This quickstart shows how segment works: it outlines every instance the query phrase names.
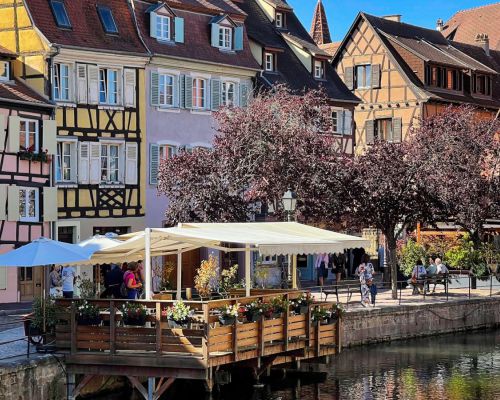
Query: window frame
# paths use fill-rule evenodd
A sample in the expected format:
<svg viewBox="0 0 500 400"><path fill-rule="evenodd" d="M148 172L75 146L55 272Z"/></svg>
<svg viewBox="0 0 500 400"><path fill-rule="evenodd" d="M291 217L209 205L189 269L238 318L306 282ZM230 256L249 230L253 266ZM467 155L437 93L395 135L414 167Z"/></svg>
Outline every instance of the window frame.
<svg viewBox="0 0 500 400"><path fill-rule="evenodd" d="M221 104L226 107L236 107L238 106L237 95L237 83L233 81L225 80L223 80L221 84ZM231 85L233 89L232 94L233 98L231 104L228 104L228 98L229 88Z"/></svg>
<svg viewBox="0 0 500 400"><path fill-rule="evenodd" d="M9 81L10 79L10 62L6 60L5 60L0 61L0 62L4 64L5 67L4 71L6 72L6 75L4 76L0 75L0 81Z"/></svg>
<svg viewBox="0 0 500 400"><path fill-rule="evenodd" d="M374 128L374 141L384 141L393 142L393 138L392 140L394 129L393 122L393 118L377 118L379 119L375 119ZM383 125L384 127L384 137L381 137L380 132L380 126ZM388 132L387 127L390 126L391 138L391 140L388 140Z"/></svg>
<svg viewBox="0 0 500 400"><path fill-rule="evenodd" d="M275 57L274 53L270 52L264 52L264 70L267 72L273 72L275 71L274 58ZM268 68L268 65L270 65L270 68ZM270 57L270 59L267 58Z"/></svg>
<svg viewBox="0 0 500 400"><path fill-rule="evenodd" d="M53 94L54 100L66 102L71 101L71 93L70 89L71 75L70 70L71 72L70 64L66 63L54 63L53 74ZM65 66L67 69L67 88L64 90L67 90L67 98L61 98L61 94L63 78L61 74L62 66ZM56 87L59 92L59 96L56 96Z"/></svg>
<svg viewBox="0 0 500 400"><path fill-rule="evenodd" d="M40 212L39 207L40 201L39 197L40 195L39 188L33 187L18 187L19 191L19 221L24 222L40 222ZM35 193L34 200L34 208L35 216L29 216L29 192L32 191ZM22 205L21 199L22 195L20 193L24 191L25 193L24 195L25 215L22 215L21 210L21 203ZM28 216L25 216L27 212Z"/></svg>
<svg viewBox="0 0 500 400"><path fill-rule="evenodd" d="M64 1L60 0L51 0L50 5L51 11L54 17L56 24L59 28L72 29L72 25L67 12ZM62 7L58 10L64 12L63 18L65 18L67 22L63 22L59 20L58 15L54 6L54 4L58 4Z"/></svg>
<svg viewBox="0 0 500 400"><path fill-rule="evenodd" d="M122 70L116 68L104 67L98 67L98 90L99 104L115 106L120 104L121 100L119 97L119 89L120 81ZM116 74L115 98L115 102L110 102L110 85L109 87L110 81L109 76L111 72L115 72ZM104 93L101 89L101 82L105 83L104 87L105 91L104 90L105 96L105 101L101 101L101 93ZM105 78L103 81L101 78L101 71L106 71Z"/></svg>
<svg viewBox="0 0 500 400"><path fill-rule="evenodd" d="M333 109L332 111L331 109L332 127L332 133L336 134L340 134L343 133L339 130L341 125L340 123L342 118L343 111L339 109ZM333 114L337 115L334 119Z"/></svg>
<svg viewBox="0 0 500 400"><path fill-rule="evenodd" d="M20 136L19 151L29 151L29 147L32 147L30 146L28 147L23 150L21 148L21 136L22 134L21 123L24 122L26 123L26 126L29 126L29 122L35 122L35 131L34 133L35 141L33 149L33 153L39 153L40 149L40 121L37 119L24 118L20 118L19 123L19 132ZM26 139L29 139L29 135L28 131L25 130L24 134L25 136L25 145L26 143Z"/></svg>
<svg viewBox="0 0 500 400"><path fill-rule="evenodd" d="M177 146L176 146L169 144L164 144L158 143L158 154L159 162L162 162L160 161L166 159L170 159L173 157L177 154ZM162 152L165 152L166 156L167 157L162 157Z"/></svg>
<svg viewBox="0 0 500 400"><path fill-rule="evenodd" d="M167 73L159 73L158 80L158 103L160 107L165 107L170 108L175 107L175 90L176 90L174 82L175 82L175 76L171 74ZM168 96L166 90L167 86L171 86L172 90L171 95L171 104L166 102ZM171 78L171 85L167 85L165 80L163 84L162 81L166 79L166 76L167 77ZM164 102L161 101L162 95L162 86L164 86Z"/></svg>
<svg viewBox="0 0 500 400"><path fill-rule="evenodd" d="M370 89L372 86L371 78L372 70L372 65L370 64L360 64L355 66L355 89ZM360 85L360 77L359 70L363 70L363 85Z"/></svg>
<svg viewBox="0 0 500 400"><path fill-rule="evenodd" d="M283 28L283 17L284 17L282 12L276 12L275 15L275 26L278 28Z"/></svg>
<svg viewBox="0 0 500 400"><path fill-rule="evenodd" d="M156 38L161 41L170 41L171 39L171 20L170 16L160 15L161 14L156 14L156 22L155 20L156 25L155 28ZM165 26L167 27L166 32L167 33L166 37L162 36L161 33L164 33L163 27ZM160 21L164 21L162 20L166 20L166 25L165 25ZM159 26L162 29L158 30ZM160 22L160 26L158 25L159 23Z"/></svg>
<svg viewBox="0 0 500 400"><path fill-rule="evenodd" d="M219 48L225 50L232 50L233 48L233 28L229 26L223 25L219 25L219 38L218 40ZM227 32L227 37L226 35Z"/></svg>
<svg viewBox="0 0 500 400"><path fill-rule="evenodd" d="M104 31L107 34L112 34L117 35L119 32L113 13L110 7L106 6L98 5L96 6L100 21ZM105 12L109 13L109 16L113 25L113 30L110 30L105 21L105 17L104 17L103 13L107 13Z"/></svg>
<svg viewBox="0 0 500 400"><path fill-rule="evenodd" d="M325 77L325 66L323 61L321 60L314 60L314 75L315 79L324 79ZM320 75L317 74L318 70L317 71L318 66L319 68Z"/></svg>
<svg viewBox="0 0 500 400"><path fill-rule="evenodd" d="M195 110L204 110L208 108L208 79L200 77L192 77L192 108ZM198 89L202 90L202 95L200 98L197 94L198 86L195 82L204 82L204 87ZM201 99L200 101L201 105L197 105L195 100Z"/></svg>
<svg viewBox="0 0 500 400"><path fill-rule="evenodd" d="M116 141L100 141L99 144L100 148L99 152L100 166L100 185L113 184L124 184L121 179L120 172L124 167L122 164L123 163L122 159L124 155L120 154L124 151L125 143ZM110 178L111 152L111 146L117 147L117 151L116 158L117 161L116 168L113 168L113 171L116 172L116 180L112 180L108 178ZM107 180L103 180L103 157L106 157L107 165L106 169L107 173ZM105 146L107 150L106 153L108 153L104 156L102 150Z"/></svg>
<svg viewBox="0 0 500 400"><path fill-rule="evenodd" d="M77 169L78 164L77 141L73 140L57 140L57 152L55 156L55 179L56 183L63 184L76 183L78 170ZM64 179L64 172L63 161L65 156L62 152L64 145L70 145L70 152L69 156L73 163L71 163L69 168L70 174L70 179ZM58 178L58 171L59 169L60 178Z"/></svg>

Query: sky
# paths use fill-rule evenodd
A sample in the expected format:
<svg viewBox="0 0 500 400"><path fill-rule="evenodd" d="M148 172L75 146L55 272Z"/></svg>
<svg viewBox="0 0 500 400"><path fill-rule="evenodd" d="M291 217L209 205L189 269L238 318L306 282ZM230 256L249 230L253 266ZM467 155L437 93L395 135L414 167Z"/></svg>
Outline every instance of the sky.
<svg viewBox="0 0 500 400"><path fill-rule="evenodd" d="M456 11L496 3L492 0L461 0L322 0L325 8L333 41L341 41L360 10L376 16L395 14L402 14L402 22L434 29L438 18L447 21ZM313 11L318 0L286 0L290 4L308 31L310 29Z"/></svg>

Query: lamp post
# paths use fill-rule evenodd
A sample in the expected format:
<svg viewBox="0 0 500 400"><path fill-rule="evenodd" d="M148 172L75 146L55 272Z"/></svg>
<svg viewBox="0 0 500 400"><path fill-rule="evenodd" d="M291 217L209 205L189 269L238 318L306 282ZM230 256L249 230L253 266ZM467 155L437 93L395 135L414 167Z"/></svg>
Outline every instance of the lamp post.
<svg viewBox="0 0 500 400"><path fill-rule="evenodd" d="M283 205L284 209L287 214L287 221L290 222L292 213L295 212L296 207L297 199L296 193L294 192L290 189L288 189L288 191L283 195L282 200Z"/></svg>

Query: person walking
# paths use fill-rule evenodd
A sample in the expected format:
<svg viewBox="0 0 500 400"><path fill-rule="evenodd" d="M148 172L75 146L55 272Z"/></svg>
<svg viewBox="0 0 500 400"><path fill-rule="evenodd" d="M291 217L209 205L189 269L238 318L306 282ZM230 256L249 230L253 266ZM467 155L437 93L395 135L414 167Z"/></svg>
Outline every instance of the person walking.
<svg viewBox="0 0 500 400"><path fill-rule="evenodd" d="M105 276L104 283L106 289L101 296L106 298L110 296L114 298L121 298L120 287L124 279L124 273L118 264L112 264L111 269L107 272Z"/></svg>
<svg viewBox="0 0 500 400"><path fill-rule="evenodd" d="M327 278L328 274L328 270L327 268L329 260L328 254L324 253L317 255L316 264L316 269L318 276L318 280L319 286L323 286L324 284L324 280Z"/></svg>
<svg viewBox="0 0 500 400"><path fill-rule="evenodd" d="M71 266L64 266L62 272L62 289L64 298L73 298L74 290L74 285L76 282L77 277L76 270Z"/></svg>
<svg viewBox="0 0 500 400"><path fill-rule="evenodd" d="M125 273L123 277L123 281L127 289L127 299L137 299L138 295L138 289L142 288L142 283L137 281L136 276L138 266L137 262L130 262L128 265L128 269Z"/></svg>
<svg viewBox="0 0 500 400"><path fill-rule="evenodd" d="M376 290L372 290L371 287L375 283L373 282L374 268L370 262L370 258L368 254L364 254L362 257L361 262L356 271L356 273L359 277L361 288L361 304L364 308L371 303L373 307L375 303Z"/></svg>
<svg viewBox="0 0 500 400"><path fill-rule="evenodd" d="M61 295L62 289L61 284L62 286L62 281L60 273L61 266L52 266L51 271L49 275L50 288L49 291L51 297L60 297Z"/></svg>

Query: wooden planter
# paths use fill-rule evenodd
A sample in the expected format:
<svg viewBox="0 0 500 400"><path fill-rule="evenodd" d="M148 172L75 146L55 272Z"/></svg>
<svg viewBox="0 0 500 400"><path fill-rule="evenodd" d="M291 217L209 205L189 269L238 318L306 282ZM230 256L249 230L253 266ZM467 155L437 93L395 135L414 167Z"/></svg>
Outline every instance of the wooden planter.
<svg viewBox="0 0 500 400"><path fill-rule="evenodd" d="M251 312L247 311L246 313L246 317L248 322L256 322L260 320L260 318L261 314L258 312Z"/></svg>
<svg viewBox="0 0 500 400"><path fill-rule="evenodd" d="M77 319L78 325L87 326L96 326L101 324L102 320L103 319L99 316L90 317L82 316L78 316Z"/></svg>
<svg viewBox="0 0 500 400"><path fill-rule="evenodd" d="M182 322L180 323L176 321L172 320L169 319L168 322L169 328L174 329L187 329L188 327L188 323L187 321L183 323Z"/></svg>
<svg viewBox="0 0 500 400"><path fill-rule="evenodd" d="M232 325L235 323L236 319L236 317L232 317L226 316L227 317L220 316L219 319L220 324L224 326L231 325Z"/></svg>
<svg viewBox="0 0 500 400"><path fill-rule="evenodd" d="M125 325L134 326L144 326L146 321L146 316L129 317L124 315L123 318L123 322Z"/></svg>
<svg viewBox="0 0 500 400"><path fill-rule="evenodd" d="M306 304L305 306L301 305L302 306L295 307L294 311L295 313L300 315L308 313L307 312L309 307Z"/></svg>

